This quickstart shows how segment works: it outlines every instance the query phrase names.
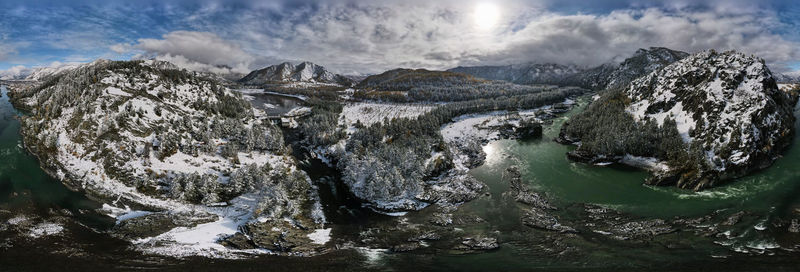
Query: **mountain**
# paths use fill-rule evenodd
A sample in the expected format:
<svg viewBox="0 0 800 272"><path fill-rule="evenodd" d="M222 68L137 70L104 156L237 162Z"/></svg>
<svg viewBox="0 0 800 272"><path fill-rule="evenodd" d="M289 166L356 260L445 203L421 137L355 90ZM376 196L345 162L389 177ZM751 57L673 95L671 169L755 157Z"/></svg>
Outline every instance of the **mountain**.
<svg viewBox="0 0 800 272"><path fill-rule="evenodd" d="M673 50L661 47L652 47L648 49L640 49L636 51L632 57L626 59L611 71L608 77L601 77L599 82L594 87L602 89L615 88L622 87L634 80L689 56L688 53ZM611 66L601 66L595 69L602 71L606 71ZM585 81L583 84L593 84ZM599 72L600 76L606 72ZM595 74L590 71L588 74Z"/></svg>
<svg viewBox="0 0 800 272"><path fill-rule="evenodd" d="M423 69L395 69L376 75L370 76L361 81L354 87L356 90L353 96L360 99L402 102L448 102L505 96L526 95L545 91L549 87L521 85L504 81L480 79L467 74L444 71L434 71Z"/></svg>
<svg viewBox="0 0 800 272"><path fill-rule="evenodd" d="M23 80L31 73L31 69L21 66L17 66L19 67L13 67L7 70L4 70L0 71L0 80Z"/></svg>
<svg viewBox="0 0 800 272"><path fill-rule="evenodd" d="M295 82L318 83L337 84L345 86L351 86L354 82L347 77L329 72L324 67L308 62L303 62L297 65L287 62L267 67L259 70L255 70L239 80L240 83L247 85L260 85L274 83L290 83Z"/></svg>
<svg viewBox="0 0 800 272"><path fill-rule="evenodd" d="M47 67L34 68L30 74L24 78L25 80L36 81L44 81L50 78L58 75L75 68L82 64L62 64L64 65L59 65Z"/></svg>
<svg viewBox="0 0 800 272"><path fill-rule="evenodd" d="M446 71L468 74L480 78L492 80L500 80L507 81L518 84L548 84L559 85L563 84L565 79L583 71L575 66L569 66L554 64L532 64L520 64L501 66L487 66L465 67L460 66Z"/></svg>
<svg viewBox="0 0 800 272"><path fill-rule="evenodd" d="M477 83L481 81L470 75L459 73L443 71L435 71L423 69L393 69L380 74L369 76L359 82L355 87L358 89L378 89L388 91L405 91L421 85L445 85L468 84Z"/></svg>
<svg viewBox="0 0 800 272"><path fill-rule="evenodd" d="M79 66L81 64L70 63L65 64L57 64L46 67L26 68L20 68L14 67L11 69L4 71L0 71L0 80L16 80L39 81L43 81L50 77L54 76Z"/></svg>
<svg viewBox="0 0 800 272"><path fill-rule="evenodd" d="M520 84L548 84L566 86L577 86L589 89L600 90L608 88L614 88L623 86L635 79L688 56L688 53L673 50L659 47L652 47L648 49L639 49L630 57L618 64L614 63L605 64L589 69L581 69L577 67L554 64L528 64L501 66L458 67L447 71L469 74L479 78L495 80L502 80Z"/></svg>
<svg viewBox="0 0 800 272"><path fill-rule="evenodd" d="M784 83L788 84L792 83L795 84L800 83L800 75L794 74L788 74L776 73L778 74L774 74L775 80L779 83Z"/></svg>
<svg viewBox="0 0 800 272"><path fill-rule="evenodd" d="M321 227L324 220L317 195L308 176L298 168L294 159L281 155L287 152L280 128L255 116L265 114L252 107L240 94L220 86L217 81L198 76L163 61L118 61L98 60L51 76L41 84L9 93L16 107L29 109L30 113L21 117L21 133L26 148L38 157L43 169L69 187L104 203L104 211L117 218L118 223L111 231L112 235L133 241L134 245L156 251L181 249L201 252L225 252L228 238L253 248L262 248L277 252L313 253L316 247L306 235ZM175 237L193 237L189 242ZM205 228L194 229L201 223Z"/></svg>
<svg viewBox="0 0 800 272"><path fill-rule="evenodd" d="M797 100L796 95L779 90L775 80L763 60L732 51L721 53L711 50L695 54L635 80L626 87L607 92L584 112L576 116L565 125L559 138L561 142L581 143L579 147L569 154L571 158L590 162L615 161L642 161L634 158L654 157L664 164L645 163L656 175L646 182L656 185L673 185L686 189L701 190L769 166L791 142L794 132L793 108Z"/></svg>

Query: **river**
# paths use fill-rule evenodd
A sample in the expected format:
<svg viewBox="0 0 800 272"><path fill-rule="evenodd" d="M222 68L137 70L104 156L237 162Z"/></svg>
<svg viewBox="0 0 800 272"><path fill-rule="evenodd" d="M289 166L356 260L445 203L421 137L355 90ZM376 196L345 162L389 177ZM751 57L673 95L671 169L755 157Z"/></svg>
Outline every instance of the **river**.
<svg viewBox="0 0 800 272"><path fill-rule="evenodd" d="M669 188L641 185L648 173L624 167L602 167L569 162L564 154L572 148L552 141L564 121L586 104L586 99L579 100L581 106L559 118L546 127L543 139L526 141L507 140L493 141L486 146L487 159L485 164L469 172L488 185L488 194L463 205L458 212L478 215L487 222L476 227L499 236L500 249L483 253L457 254L449 251L423 250L393 255L383 250L341 250L314 257L287 257L263 256L240 260L214 260L202 258L173 259L169 257L146 255L131 249L126 242L111 237L105 233L114 224L113 220L95 213L100 204L66 188L40 170L37 160L23 149L19 133L18 113L9 102L6 90L3 86L0 101L0 234L0 270L59 270L66 267L77 270L96 271L166 268L181 271L256 270L285 271L334 270L389 271L421 270L425 271L570 270L581 268L595 270L646 269L651 271L668 270L706 270L710 271L757 270L769 266L771 271L793 271L800 265L797 253L776 249L769 249L769 245L780 244L787 234L773 230L767 222L787 215L800 206L800 169L796 166L800 157L800 149L792 148L770 168L717 188L698 193ZM598 235L588 234L565 240L577 250L556 256L542 251L540 245L554 242L547 232L531 230L520 223L518 204L502 195L509 189L501 176L510 165L521 168L524 181L537 191L543 192L558 204L561 218L575 216L570 207L578 203L591 203L618 210L643 218L665 218L699 216L715 212L726 214L746 210L750 215L737 225L737 237L704 237L682 232L643 244L609 243ZM350 235L362 228L364 218L390 222L393 218L358 209L358 203L342 192L343 188L336 185L337 175L317 160L301 158L304 167L320 187L326 213L331 220L335 236ZM64 229L52 235L33 237L30 229L48 222L59 224ZM666 246L675 243L691 245L687 247ZM417 213L408 213L413 220Z"/></svg>

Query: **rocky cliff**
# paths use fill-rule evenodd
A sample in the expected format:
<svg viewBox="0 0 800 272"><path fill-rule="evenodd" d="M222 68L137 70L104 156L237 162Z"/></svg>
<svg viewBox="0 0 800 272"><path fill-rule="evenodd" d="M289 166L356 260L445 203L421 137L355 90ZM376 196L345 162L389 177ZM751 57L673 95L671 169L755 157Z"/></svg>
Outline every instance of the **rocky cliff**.
<svg viewBox="0 0 800 272"><path fill-rule="evenodd" d="M655 157L667 163L665 167L650 167L656 174L648 183L658 185L675 185L681 188L700 190L769 166L790 143L794 132L793 109L797 99L795 95L779 90L774 78L762 59L735 52L718 53L712 50L698 53L635 80L626 87L607 92L586 111L572 120L563 128L560 140L564 142L580 142L580 147L571 153L571 157L591 161L600 159L620 161L624 156Z"/></svg>

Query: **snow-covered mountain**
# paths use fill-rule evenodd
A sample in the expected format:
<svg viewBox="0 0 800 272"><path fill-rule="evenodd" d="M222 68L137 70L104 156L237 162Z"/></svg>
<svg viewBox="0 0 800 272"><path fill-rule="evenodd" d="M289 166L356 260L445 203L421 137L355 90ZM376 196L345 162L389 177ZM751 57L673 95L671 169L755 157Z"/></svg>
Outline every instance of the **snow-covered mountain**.
<svg viewBox="0 0 800 272"><path fill-rule="evenodd" d="M15 67L8 68L10 69L0 71L0 80L23 80L30 74L32 69L22 66L15 66Z"/></svg>
<svg viewBox="0 0 800 272"><path fill-rule="evenodd" d="M721 53L711 50L697 53L633 81L627 87L606 93L583 113L573 119L562 131L561 139L567 142L583 142L570 156L588 160L624 160L629 155L653 157L666 161L666 166L654 168L655 176L647 183L658 185L675 185L681 188L700 190L769 166L790 143L794 133L794 120L793 109L797 99L796 95L781 91L763 60L732 51Z"/></svg>
<svg viewBox="0 0 800 272"><path fill-rule="evenodd" d="M721 53L709 50L691 56L662 70L636 80L626 89L626 93L633 101L627 109L637 121L654 120L663 123L664 118L671 117L676 123L678 131L685 142L700 149L704 165L699 167L700 171L691 176L686 173L674 173L656 178L653 183L676 183L681 188L701 189L716 185L720 181L741 176L758 169L768 167L790 143L794 132L794 119L793 110L796 98L778 89L776 82L763 60L732 51Z"/></svg>
<svg viewBox="0 0 800 272"><path fill-rule="evenodd" d="M57 65L46 67L34 68L29 75L25 77L25 80L36 81L44 81L50 78L58 75L75 68L82 64L70 63L66 64Z"/></svg>
<svg viewBox="0 0 800 272"><path fill-rule="evenodd" d="M792 84L796 84L800 83L800 74L795 72L796 73L778 73L774 74L775 80L779 83Z"/></svg>
<svg viewBox="0 0 800 272"><path fill-rule="evenodd" d="M49 78L79 66L81 64L73 63L55 63L46 67L40 67L30 68L19 66L4 71L0 71L0 80L16 80L39 81L43 81Z"/></svg>
<svg viewBox="0 0 800 272"><path fill-rule="evenodd" d="M667 48L659 47L652 47L648 49L640 49L636 51L632 57L626 59L611 71L609 77L601 78L601 82L596 86L604 88L614 88L623 87L635 79L648 74L689 56L689 54L684 52L672 50ZM607 69L608 66L601 66L601 70Z"/></svg>
<svg viewBox="0 0 800 272"><path fill-rule="evenodd" d="M609 63L588 69L582 69L577 67L554 64L526 64L502 66L491 66L459 67L448 70L454 72L465 73L476 77L495 80L502 80L520 84L550 84L566 86L576 86L598 90L621 87L633 80L688 56L687 53L659 47L652 47L648 49L640 49L631 56L620 63Z"/></svg>
<svg viewBox="0 0 800 272"><path fill-rule="evenodd" d="M44 169L69 187L105 202L104 210L117 217L118 223L113 234L130 240L148 252L170 254L224 254L232 251L219 243L233 239L254 248L265 248L273 251L314 252L315 246L306 235L321 227L324 220L316 194L307 175L298 169L293 159L281 155L286 151L280 129L256 117L265 114L254 108L237 93L220 86L218 82L178 69L170 63L152 60L123 62L99 60L53 75L47 83L9 93L16 106L29 109L31 114L23 116L21 130L26 147L39 158Z"/></svg>
<svg viewBox="0 0 800 272"><path fill-rule="evenodd" d="M297 65L287 62L267 67L259 70L255 70L239 80L240 83L247 85L260 85L274 83L289 83L296 82L317 83L338 84L346 86L351 86L354 82L347 77L329 72L322 66L317 65L310 62L303 62Z"/></svg>

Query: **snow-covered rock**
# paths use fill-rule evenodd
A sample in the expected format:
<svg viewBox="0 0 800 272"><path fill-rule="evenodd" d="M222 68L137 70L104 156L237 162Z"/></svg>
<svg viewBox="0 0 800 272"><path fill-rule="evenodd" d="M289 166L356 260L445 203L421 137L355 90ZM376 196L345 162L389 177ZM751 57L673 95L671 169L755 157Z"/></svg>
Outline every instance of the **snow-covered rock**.
<svg viewBox="0 0 800 272"><path fill-rule="evenodd" d="M259 234L248 227L253 224L268 225L288 234L304 237L314 229L322 228L325 218L315 207L320 207L316 191L307 175L298 169L294 159L281 155L286 151L280 129L255 117L255 109L237 93L220 86L216 81L181 70L169 63L153 60L124 62L99 60L54 75L44 83L10 93L15 104L30 110L30 114L23 117L21 130L26 148L39 158L45 170L71 188L82 192L105 203L103 210L126 226L117 229L127 232L122 237L137 237L135 244L147 251L180 256L191 255L220 256L229 249L218 242L245 231L252 235ZM312 244L312 239L301 239L295 242Z"/></svg>
<svg viewBox="0 0 800 272"><path fill-rule="evenodd" d="M794 121L793 110L797 97L781 90L762 59L731 51L722 53L711 50L692 55L682 60L633 81L622 93L627 99L625 111L639 124L654 122L661 126L667 123L676 126L679 136L684 143L688 160L683 162L670 162L669 170L659 170L647 183L659 185L676 185L681 188L699 190L717 185L723 181L742 176L756 170L768 167L790 143L794 133Z"/></svg>
<svg viewBox="0 0 800 272"><path fill-rule="evenodd" d="M240 83L247 85L260 85L272 83L318 83L337 84L346 86L350 86L353 82L349 78L330 72L323 67L309 62L303 62L297 65L287 62L271 66L258 70L253 71L249 74L239 80Z"/></svg>

